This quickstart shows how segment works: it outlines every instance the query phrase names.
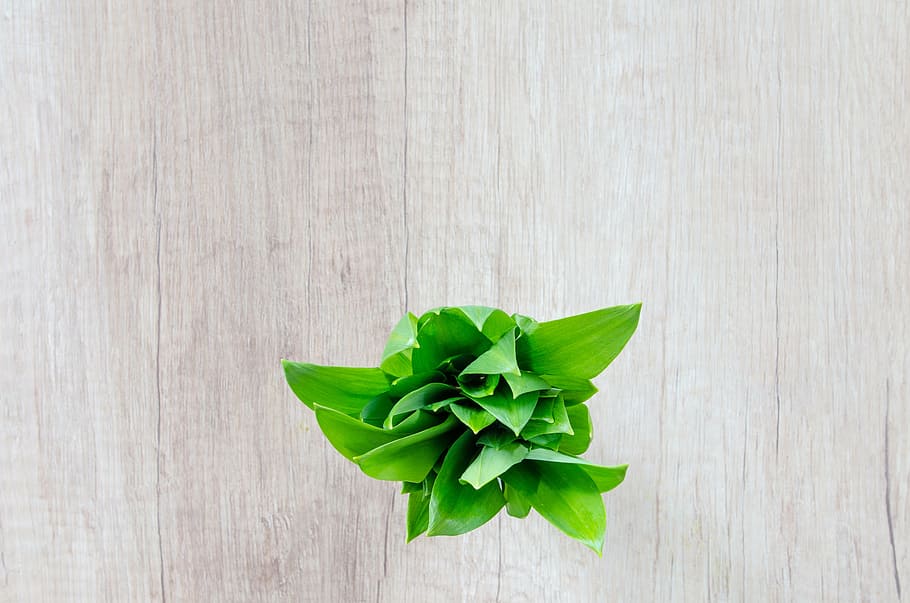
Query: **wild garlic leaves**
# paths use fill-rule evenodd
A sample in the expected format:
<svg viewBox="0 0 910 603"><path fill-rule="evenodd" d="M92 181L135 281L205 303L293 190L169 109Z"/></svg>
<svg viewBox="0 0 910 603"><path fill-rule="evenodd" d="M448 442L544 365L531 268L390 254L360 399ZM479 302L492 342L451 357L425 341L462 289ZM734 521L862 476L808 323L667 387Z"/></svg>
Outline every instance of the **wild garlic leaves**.
<svg viewBox="0 0 910 603"><path fill-rule="evenodd" d="M524 517L533 509L565 533L601 554L606 521L601 494L622 483L627 466L608 467L595 465L579 457L590 445L593 429L586 401L598 391L590 380L604 370L620 352L637 328L641 304L607 308L558 320L539 323L528 317L482 306L440 307L417 317L409 312L394 328L385 346L379 368L346 368L282 361L288 384L300 400L314 411L318 424L332 446L372 478L403 482L402 492L408 494L407 537L463 534L484 524L505 507L510 516Z"/></svg>

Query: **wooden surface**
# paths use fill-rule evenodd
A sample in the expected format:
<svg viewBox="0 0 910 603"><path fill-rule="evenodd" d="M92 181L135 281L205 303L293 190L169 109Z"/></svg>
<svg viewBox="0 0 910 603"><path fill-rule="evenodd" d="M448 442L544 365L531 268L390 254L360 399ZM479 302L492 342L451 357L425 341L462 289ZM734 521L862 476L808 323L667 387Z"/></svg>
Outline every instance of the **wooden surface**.
<svg viewBox="0 0 910 603"><path fill-rule="evenodd" d="M904 2L485 2L51 2L6 0L0 14L0 601L548 601L910 601L910 284L910 14ZM599 381L592 460L631 464L626 484L605 497L609 526L602 560L540 520L500 517L468 536L404 542L405 502L393 484L371 481L333 451L282 381L279 358L352 365L375 365L387 332L402 313L443 304L487 303L546 319L639 299L644 303L640 330Z"/></svg>

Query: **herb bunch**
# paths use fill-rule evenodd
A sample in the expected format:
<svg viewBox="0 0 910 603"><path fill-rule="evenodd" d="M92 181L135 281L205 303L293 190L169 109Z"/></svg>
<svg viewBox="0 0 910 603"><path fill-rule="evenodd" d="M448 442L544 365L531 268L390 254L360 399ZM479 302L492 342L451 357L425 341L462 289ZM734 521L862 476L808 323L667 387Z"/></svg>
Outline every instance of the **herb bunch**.
<svg viewBox="0 0 910 603"><path fill-rule="evenodd" d="M302 402L314 411L319 426L333 447L373 478L403 482L402 493L408 494L407 541L425 533L429 536L463 534L486 523L503 508L517 518L526 517L532 508L556 527L601 554L607 520L601 495L623 482L627 466L602 467L579 457L588 449L593 432L587 401L598 391L591 381L618 355L637 328L641 304L618 306L547 322L482 306L441 307L419 316L409 313L393 328L378 368L347 368L282 361L288 385Z"/></svg>

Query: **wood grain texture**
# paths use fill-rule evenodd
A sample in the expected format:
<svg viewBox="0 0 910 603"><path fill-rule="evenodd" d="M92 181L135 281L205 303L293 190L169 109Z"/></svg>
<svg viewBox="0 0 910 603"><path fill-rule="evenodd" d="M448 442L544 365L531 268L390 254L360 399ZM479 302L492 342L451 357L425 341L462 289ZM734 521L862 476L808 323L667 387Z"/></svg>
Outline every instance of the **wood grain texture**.
<svg viewBox="0 0 910 603"><path fill-rule="evenodd" d="M910 595L910 284L910 105L910 11L898 2L637 3L383 2L87 2L4 2L0 17L0 601L707 601L781 600L906 601ZM502 516L465 537L404 540L405 500L393 485L370 480L333 451L282 381L280 357L348 365L374 365L387 332L402 312L446 304L485 303L545 319L640 299L644 304L639 333L599 381L592 460L631 465L626 484L605 497L609 530L602 560L534 516L523 522Z"/></svg>

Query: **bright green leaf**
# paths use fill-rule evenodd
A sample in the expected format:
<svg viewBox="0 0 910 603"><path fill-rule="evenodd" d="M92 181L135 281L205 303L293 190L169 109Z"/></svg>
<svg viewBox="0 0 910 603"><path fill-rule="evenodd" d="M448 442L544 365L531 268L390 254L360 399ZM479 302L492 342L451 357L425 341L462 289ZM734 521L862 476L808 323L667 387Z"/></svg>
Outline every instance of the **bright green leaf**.
<svg viewBox="0 0 910 603"><path fill-rule="evenodd" d="M432 314L418 331L417 337L420 347L412 351L412 364L415 373L433 370L448 359L463 354L470 354L475 357L480 355L488 349L490 342L461 312L453 313L442 309L438 315Z"/></svg>
<svg viewBox="0 0 910 603"><path fill-rule="evenodd" d="M621 351L634 332L638 323L641 304L618 306L538 324L537 328L519 339L517 345L518 363L529 370L540 374L563 375L590 379L598 375Z"/></svg>
<svg viewBox="0 0 910 603"><path fill-rule="evenodd" d="M380 394L388 390L389 384L385 374L379 368L357 368L324 366L281 360L287 381L292 390L302 402L312 409L316 404L358 417L364 405Z"/></svg>
<svg viewBox="0 0 910 603"><path fill-rule="evenodd" d="M406 520L407 538L406 542L410 542L415 538L426 531L428 526L429 510L429 506L430 498L425 496L422 491L410 492L408 499L407 514Z"/></svg>
<svg viewBox="0 0 910 603"><path fill-rule="evenodd" d="M402 397L390 410L383 426L387 429L393 428L396 416L397 417L426 407L434 402L449 398L458 393L457 389L443 383L430 383Z"/></svg>
<svg viewBox="0 0 910 603"><path fill-rule="evenodd" d="M515 353L515 338L514 331L505 333L494 345L463 370L461 375L480 374L501 374L505 373L520 374Z"/></svg>
<svg viewBox="0 0 910 603"><path fill-rule="evenodd" d="M550 385L561 390L565 403L567 407L584 402L589 399L599 391L590 380L582 378L570 377L562 375L541 375Z"/></svg>
<svg viewBox="0 0 910 603"><path fill-rule="evenodd" d="M392 356L406 350L418 347L416 339L417 331L417 317L409 312L395 325L388 339L382 355L383 361Z"/></svg>
<svg viewBox="0 0 910 603"><path fill-rule="evenodd" d="M508 373L502 374L508 384L514 398L530 391L548 390L551 387L549 383L537 375L528 372L524 372L519 375Z"/></svg>
<svg viewBox="0 0 910 603"><path fill-rule="evenodd" d="M376 479L384 480L417 482L424 480L442 453L446 450L457 434L454 430L459 423L455 417L449 416L443 423L420 432L398 439L371 450L352 459L368 475Z"/></svg>
<svg viewBox="0 0 910 603"><path fill-rule="evenodd" d="M528 453L529 449L517 442L501 448L497 448L482 446L478 455L462 474L460 480L470 484L477 490L498 477L512 466L522 461Z"/></svg>
<svg viewBox="0 0 910 603"><path fill-rule="evenodd" d="M490 340L494 342L498 341L506 332L515 328L516 324L513 319L501 310L496 309L488 316L482 328L482 333Z"/></svg>
<svg viewBox="0 0 910 603"><path fill-rule="evenodd" d="M454 403L463 402L468 402L468 399L463 396L459 394L455 396L449 397L432 403L427 406L427 410L433 411L435 412L441 409L449 406Z"/></svg>
<svg viewBox="0 0 910 603"><path fill-rule="evenodd" d="M409 435L423 431L440 423L439 417L426 413L416 413L391 430L385 430L368 424L334 409L316 405L314 408L317 421L322 431L334 448L351 461L354 457Z"/></svg>
<svg viewBox="0 0 910 603"><path fill-rule="evenodd" d="M604 505L595 483L581 468L574 465L565 465L557 467L552 464L526 460L520 464L513 467L503 475L503 480L527 499L538 513L567 535L582 542L601 556L606 522Z"/></svg>
<svg viewBox="0 0 910 603"><path fill-rule="evenodd" d="M600 493L606 492L616 487L624 480L628 465L623 465L610 467L593 464L584 459L545 449L534 449L528 455L526 459L550 463L560 463L576 465L586 472L596 485Z"/></svg>
<svg viewBox="0 0 910 603"><path fill-rule="evenodd" d="M567 408L567 415L573 430L574 434L563 438L559 446L560 451L570 455L579 455L584 453L588 448L591 442L593 434L593 429L588 407L583 403Z"/></svg>
<svg viewBox="0 0 910 603"><path fill-rule="evenodd" d="M522 337L533 332L537 328L539 324L537 321L530 317L518 314L513 314L512 317L519 329Z"/></svg>
<svg viewBox="0 0 910 603"><path fill-rule="evenodd" d="M518 435L527 423L533 413L538 397L538 392L529 392L513 400L510 391L501 387L491 396L480 398L472 398L477 404L489 412L508 428Z"/></svg>
<svg viewBox="0 0 910 603"><path fill-rule="evenodd" d="M553 434L546 434L528 438L528 442L538 446L555 450L559 447L561 440L566 436L560 433L555 433Z"/></svg>
<svg viewBox="0 0 910 603"><path fill-rule="evenodd" d="M505 482L503 490L504 497L506 501L506 510L509 515L518 518L525 518L529 514L531 507L531 503L516 490Z"/></svg>
<svg viewBox="0 0 910 603"><path fill-rule="evenodd" d="M449 407L453 414L474 433L476 434L496 421L495 417L484 409L472 407L466 404L454 403Z"/></svg>
<svg viewBox="0 0 910 603"><path fill-rule="evenodd" d="M449 449L433 487L430 503L428 535L456 535L465 533L479 527L495 516L505 503L498 482L492 482L478 490L469 485L461 484L459 478L470 463L476 449L473 435L466 431Z"/></svg>

